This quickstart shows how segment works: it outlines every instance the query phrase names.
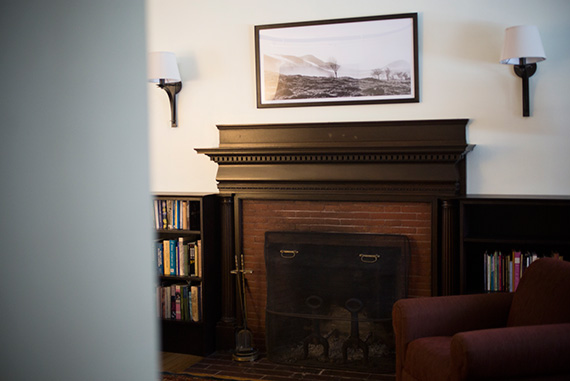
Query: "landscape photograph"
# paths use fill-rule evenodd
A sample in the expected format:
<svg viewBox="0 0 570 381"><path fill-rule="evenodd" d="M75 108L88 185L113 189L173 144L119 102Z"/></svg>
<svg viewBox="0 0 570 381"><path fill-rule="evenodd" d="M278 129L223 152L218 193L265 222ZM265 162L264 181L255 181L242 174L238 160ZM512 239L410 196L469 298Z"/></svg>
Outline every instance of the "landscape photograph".
<svg viewBox="0 0 570 381"><path fill-rule="evenodd" d="M256 47L258 94L258 107L294 106L361 103L418 102L417 63L417 47L416 14L409 15L381 16L374 18L333 20L317 22L256 26Z"/></svg>

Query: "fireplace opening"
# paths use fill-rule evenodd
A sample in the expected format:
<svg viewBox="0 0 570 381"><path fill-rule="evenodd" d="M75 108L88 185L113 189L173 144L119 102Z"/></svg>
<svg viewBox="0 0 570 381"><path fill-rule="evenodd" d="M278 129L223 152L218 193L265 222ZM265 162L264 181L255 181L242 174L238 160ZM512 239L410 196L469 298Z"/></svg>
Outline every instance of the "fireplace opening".
<svg viewBox="0 0 570 381"><path fill-rule="evenodd" d="M267 231L265 235L265 257L267 284L266 325L266 346L268 359L277 363L316 366L321 368L362 369L386 373L394 371L394 346L391 313L394 301L407 296L410 243L405 235L354 233L283 231Z"/></svg>

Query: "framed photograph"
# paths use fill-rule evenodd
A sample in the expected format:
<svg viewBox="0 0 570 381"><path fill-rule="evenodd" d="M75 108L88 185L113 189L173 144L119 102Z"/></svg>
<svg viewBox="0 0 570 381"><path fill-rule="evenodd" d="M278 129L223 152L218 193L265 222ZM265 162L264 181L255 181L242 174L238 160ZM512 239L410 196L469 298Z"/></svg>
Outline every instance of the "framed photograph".
<svg viewBox="0 0 570 381"><path fill-rule="evenodd" d="M390 103L419 102L417 13L402 14L255 26L256 79L257 83L257 108Z"/></svg>

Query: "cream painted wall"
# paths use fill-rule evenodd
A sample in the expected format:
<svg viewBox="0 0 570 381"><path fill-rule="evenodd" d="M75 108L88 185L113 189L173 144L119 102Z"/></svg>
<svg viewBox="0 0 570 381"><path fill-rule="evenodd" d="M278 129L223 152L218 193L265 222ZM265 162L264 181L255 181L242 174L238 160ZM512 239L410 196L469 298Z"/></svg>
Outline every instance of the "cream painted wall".
<svg viewBox="0 0 570 381"><path fill-rule="evenodd" d="M478 145L468 157L468 194L537 194L570 195L570 124L570 45L569 0L429 0L350 0L297 0L279 1L257 0L147 0L147 47L149 51L164 50L176 52L184 86L179 96L179 129L169 128L170 111L166 94L154 85L148 84L151 172L151 190L156 191L193 191L216 192L216 165L205 156L196 154L194 147L218 147L217 124L469 118L468 142ZM253 25L400 13L417 12L419 16L419 41L421 102L412 104L340 106L270 109L256 109ZM538 72L530 79L531 117L522 118L521 81L513 72L512 67L498 63L505 27L522 24L535 24L539 28L548 59L538 64Z"/></svg>

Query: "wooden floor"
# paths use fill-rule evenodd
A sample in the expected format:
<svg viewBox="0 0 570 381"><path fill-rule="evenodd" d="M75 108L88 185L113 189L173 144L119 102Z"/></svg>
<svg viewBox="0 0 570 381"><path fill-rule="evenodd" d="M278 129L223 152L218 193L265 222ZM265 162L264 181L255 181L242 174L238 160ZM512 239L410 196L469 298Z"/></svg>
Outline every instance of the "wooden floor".
<svg viewBox="0 0 570 381"><path fill-rule="evenodd" d="M216 379L231 379L265 381L340 381L395 381L395 374L387 374L369 373L366 371L325 369L293 365L279 364L271 362L262 353L256 361L238 362L233 360L232 354L228 352L219 351L203 358L198 362L186 369L186 373L198 374L205 377L210 376Z"/></svg>
<svg viewBox="0 0 570 381"><path fill-rule="evenodd" d="M165 352L161 352L161 368L162 372L179 373L203 359L203 357L196 356L184 354Z"/></svg>

